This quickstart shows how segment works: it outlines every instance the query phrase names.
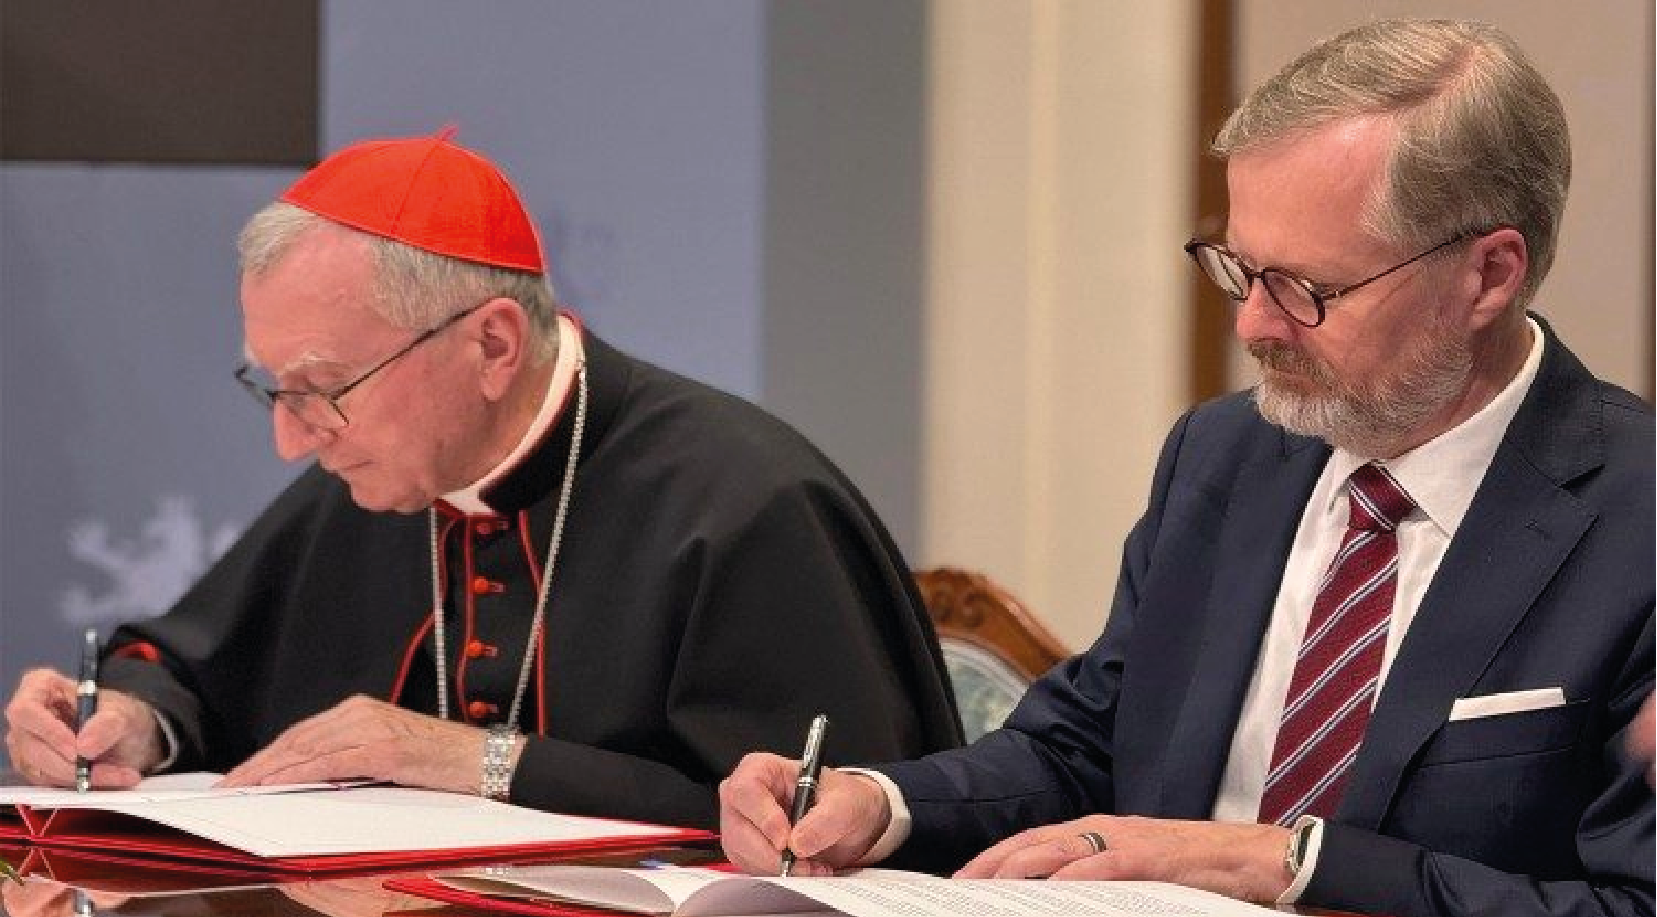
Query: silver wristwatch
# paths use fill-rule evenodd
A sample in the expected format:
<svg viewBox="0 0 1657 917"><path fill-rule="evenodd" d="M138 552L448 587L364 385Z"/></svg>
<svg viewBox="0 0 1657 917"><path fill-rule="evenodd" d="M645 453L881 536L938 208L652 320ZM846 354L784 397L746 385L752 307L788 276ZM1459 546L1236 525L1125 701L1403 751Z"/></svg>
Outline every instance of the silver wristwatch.
<svg viewBox="0 0 1657 917"><path fill-rule="evenodd" d="M485 741L480 784L480 795L491 800L505 800L509 795L512 776L512 755L521 735L513 727L505 724L497 724L489 727Z"/></svg>
<svg viewBox="0 0 1657 917"><path fill-rule="evenodd" d="M1298 879L1305 864L1313 836L1321 824L1321 819L1308 815L1302 815L1291 825L1289 841L1285 852L1284 863L1293 880Z"/></svg>

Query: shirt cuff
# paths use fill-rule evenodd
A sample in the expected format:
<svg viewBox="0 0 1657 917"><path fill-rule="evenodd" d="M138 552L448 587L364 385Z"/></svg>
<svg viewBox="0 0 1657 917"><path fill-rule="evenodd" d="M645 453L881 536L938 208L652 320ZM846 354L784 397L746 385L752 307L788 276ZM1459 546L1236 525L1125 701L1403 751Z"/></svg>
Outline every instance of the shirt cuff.
<svg viewBox="0 0 1657 917"><path fill-rule="evenodd" d="M912 829L912 817L900 790L890 778L881 772L858 768L839 768L843 772L865 776L874 781L886 797L890 813L890 819L883 833L869 850L859 861L857 865L868 865L876 863L889 856L908 839Z"/></svg>
<svg viewBox="0 0 1657 917"><path fill-rule="evenodd" d="M1315 873L1324 836L1324 819L1314 817L1307 837L1306 850L1299 869L1289 887L1274 902L1279 905L1291 905L1296 904Z"/></svg>
<svg viewBox="0 0 1657 917"><path fill-rule="evenodd" d="M161 761L147 772L152 774L165 772L177 762L180 750L180 745L174 726L170 723L169 719L158 710L151 708L161 736L163 756Z"/></svg>

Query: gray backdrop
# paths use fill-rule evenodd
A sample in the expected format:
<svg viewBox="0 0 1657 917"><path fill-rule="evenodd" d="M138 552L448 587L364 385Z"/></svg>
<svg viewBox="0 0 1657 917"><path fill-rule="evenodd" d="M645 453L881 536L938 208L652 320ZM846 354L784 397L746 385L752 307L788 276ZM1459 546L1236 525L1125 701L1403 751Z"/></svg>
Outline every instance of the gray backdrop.
<svg viewBox="0 0 1657 917"><path fill-rule="evenodd" d="M322 6L322 148L330 151L361 137L424 134L457 124L459 141L489 154L511 175L541 227L560 292L597 332L631 352L763 403L805 430L860 483L906 547L917 527L923 25L919 2L774 3L577 0L332 0ZM71 663L77 629L161 612L297 471L273 457L267 420L229 379L241 349L232 236L243 220L298 175L296 169L12 163L0 164L0 684L7 693L25 667Z"/></svg>

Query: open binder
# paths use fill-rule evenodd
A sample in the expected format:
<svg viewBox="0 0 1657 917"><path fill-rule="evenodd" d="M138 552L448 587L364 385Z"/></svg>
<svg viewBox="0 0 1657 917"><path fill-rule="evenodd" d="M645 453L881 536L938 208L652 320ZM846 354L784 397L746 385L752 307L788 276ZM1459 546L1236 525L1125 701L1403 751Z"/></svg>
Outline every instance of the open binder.
<svg viewBox="0 0 1657 917"><path fill-rule="evenodd" d="M837 878L787 878L744 876L706 869L623 869L547 864L475 869L399 878L386 883L386 888L493 913L545 917L779 917L958 917L963 914L990 914L1023 917L1064 914L1068 917L1135 917L1152 913L1192 917L1268 917L1277 912L1205 891L1157 882L1121 881L958 880L879 869L861 871Z"/></svg>
<svg viewBox="0 0 1657 917"><path fill-rule="evenodd" d="M519 857L711 840L713 834L699 830L552 814L467 795L384 785L324 785L212 789L216 774L146 780L133 790L81 792L0 786L0 842L17 839L41 847L170 858L218 867L233 866L278 873L311 874Z"/></svg>

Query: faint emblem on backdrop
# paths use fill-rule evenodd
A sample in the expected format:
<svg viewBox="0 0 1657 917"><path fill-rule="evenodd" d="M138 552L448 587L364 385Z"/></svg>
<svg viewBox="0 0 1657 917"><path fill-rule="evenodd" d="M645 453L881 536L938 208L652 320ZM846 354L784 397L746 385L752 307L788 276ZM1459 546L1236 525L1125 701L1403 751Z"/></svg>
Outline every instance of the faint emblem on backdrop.
<svg viewBox="0 0 1657 917"><path fill-rule="evenodd" d="M75 583L64 589L59 600L60 618L67 624L82 627L153 617L168 609L207 568L230 547L239 533L233 525L221 524L210 532L188 498L169 495L158 498L154 514L142 524L137 534L129 538L113 533L107 521L83 520L75 523L68 532L69 555L103 574L97 586Z"/></svg>

